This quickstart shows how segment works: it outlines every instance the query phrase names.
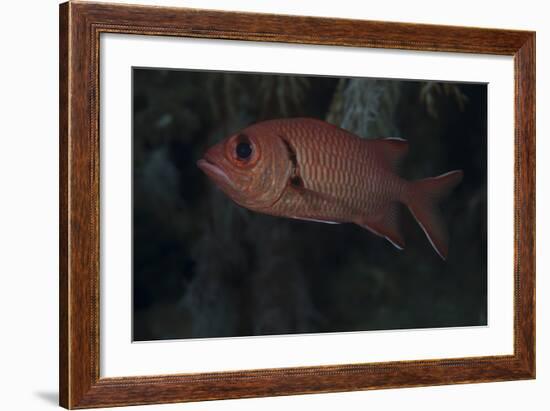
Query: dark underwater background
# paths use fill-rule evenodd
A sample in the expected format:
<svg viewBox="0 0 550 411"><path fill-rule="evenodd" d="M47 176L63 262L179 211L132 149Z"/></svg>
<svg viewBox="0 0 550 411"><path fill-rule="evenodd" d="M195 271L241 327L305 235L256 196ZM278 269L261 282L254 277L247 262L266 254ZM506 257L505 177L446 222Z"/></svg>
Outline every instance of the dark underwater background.
<svg viewBox="0 0 550 411"><path fill-rule="evenodd" d="M313 76L278 75L133 68L133 336L135 341L171 339L468 326L487 325L487 85L475 84ZM409 180L433 176L455 169L464 169L464 180L440 206L451 236L448 261L442 261L406 208L401 209L401 225L406 243L406 250L398 251L390 243L353 224L332 225L273 217L254 213L236 205L213 185L195 164L208 147L252 123L268 119L300 116L323 119L365 138L401 137L409 141L409 153L399 173Z"/></svg>

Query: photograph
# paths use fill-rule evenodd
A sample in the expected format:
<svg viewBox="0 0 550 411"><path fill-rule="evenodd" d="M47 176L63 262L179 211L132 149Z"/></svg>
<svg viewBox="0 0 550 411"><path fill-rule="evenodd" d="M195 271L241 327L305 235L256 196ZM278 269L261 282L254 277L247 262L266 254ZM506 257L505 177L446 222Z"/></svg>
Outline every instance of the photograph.
<svg viewBox="0 0 550 411"><path fill-rule="evenodd" d="M132 319L133 341L329 333L487 326L487 84L411 79L324 76L312 74L233 72L132 66Z"/></svg>

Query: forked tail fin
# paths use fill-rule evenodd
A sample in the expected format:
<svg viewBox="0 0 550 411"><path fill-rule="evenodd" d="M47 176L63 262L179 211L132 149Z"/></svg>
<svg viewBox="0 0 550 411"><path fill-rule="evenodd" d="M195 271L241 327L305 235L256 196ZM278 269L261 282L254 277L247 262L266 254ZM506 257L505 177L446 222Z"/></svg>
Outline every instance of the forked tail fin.
<svg viewBox="0 0 550 411"><path fill-rule="evenodd" d="M404 201L415 218L425 233L436 252L440 255L443 260L446 260L448 253L448 233L438 208L438 203L452 191L454 187L460 183L463 177L463 172L460 170L454 170L436 177L427 178L409 183L405 196Z"/></svg>

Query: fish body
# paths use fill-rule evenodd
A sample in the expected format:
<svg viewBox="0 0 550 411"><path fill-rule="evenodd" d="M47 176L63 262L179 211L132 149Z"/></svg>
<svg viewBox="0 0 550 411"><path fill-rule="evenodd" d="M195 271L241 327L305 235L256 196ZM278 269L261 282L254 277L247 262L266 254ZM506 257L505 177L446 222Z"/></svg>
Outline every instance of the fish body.
<svg viewBox="0 0 550 411"><path fill-rule="evenodd" d="M405 140L397 138L377 139L363 139L347 131L320 120L305 118L292 118L266 121L254 124L231 136L209 149L198 165L229 197L242 206L254 211L282 217L329 223L354 223L386 239L399 249L404 248L405 243L398 226L399 203L405 204L421 226L437 253L445 260L448 253L448 236L437 208L437 202L462 180L462 171L456 170L437 177L411 182L400 177L396 171L400 162L407 152L408 144Z"/></svg>

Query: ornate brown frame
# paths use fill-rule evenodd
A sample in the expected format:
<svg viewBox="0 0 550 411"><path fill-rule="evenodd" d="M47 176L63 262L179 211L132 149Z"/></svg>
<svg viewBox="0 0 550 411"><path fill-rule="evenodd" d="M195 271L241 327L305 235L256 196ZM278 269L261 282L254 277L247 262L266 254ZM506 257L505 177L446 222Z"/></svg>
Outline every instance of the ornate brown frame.
<svg viewBox="0 0 550 411"><path fill-rule="evenodd" d="M304 17L211 11L193 9L70 2L60 5L60 405L69 408L81 408L313 393L526 379L535 378L535 32ZM99 123L99 58L100 34L107 32L167 36L246 40L433 51L493 54L513 56L515 67L515 155L514 355L501 356L294 368L116 378L100 378L99 367Z"/></svg>

